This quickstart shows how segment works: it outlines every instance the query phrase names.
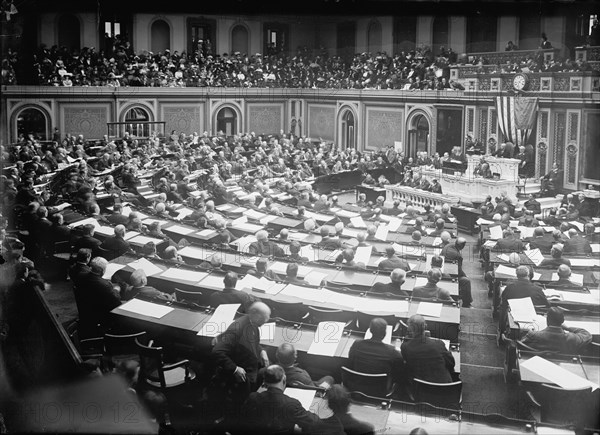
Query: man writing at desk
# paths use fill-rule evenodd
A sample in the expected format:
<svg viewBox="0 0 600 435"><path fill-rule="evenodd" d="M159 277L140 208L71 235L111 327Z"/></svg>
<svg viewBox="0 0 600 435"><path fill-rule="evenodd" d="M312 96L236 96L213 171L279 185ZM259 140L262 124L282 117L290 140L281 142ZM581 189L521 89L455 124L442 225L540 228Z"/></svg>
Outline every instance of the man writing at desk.
<svg viewBox="0 0 600 435"><path fill-rule="evenodd" d="M521 342L526 345L540 351L556 351L567 354L577 354L589 344L592 340L592 335L586 330L581 328L569 327L564 325L564 314L561 308L553 307L548 310L546 317L547 327L539 331L529 331Z"/></svg>

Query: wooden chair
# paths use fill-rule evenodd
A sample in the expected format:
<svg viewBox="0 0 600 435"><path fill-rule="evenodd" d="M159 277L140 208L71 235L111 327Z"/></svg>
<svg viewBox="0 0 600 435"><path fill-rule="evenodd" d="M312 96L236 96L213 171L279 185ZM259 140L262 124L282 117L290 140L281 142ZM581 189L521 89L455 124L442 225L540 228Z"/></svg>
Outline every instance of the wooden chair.
<svg viewBox="0 0 600 435"><path fill-rule="evenodd" d="M590 405L593 401L591 387L587 387L573 390L567 390L555 385L545 384L541 384L537 387L535 392L528 390L526 396L530 403L530 411L535 420L541 423L550 423L562 425L572 425L579 428L597 426L597 412Z"/></svg>
<svg viewBox="0 0 600 435"><path fill-rule="evenodd" d="M191 291L183 290L175 287L175 294L177 301L191 303L200 306L204 306L208 304L208 297L203 294L202 292L198 291Z"/></svg>
<svg viewBox="0 0 600 435"><path fill-rule="evenodd" d="M391 397L395 389L395 385L389 375L384 373L378 374L371 374L359 372L342 366L342 383L345 388L352 392L359 392L369 396L387 398Z"/></svg>
<svg viewBox="0 0 600 435"><path fill-rule="evenodd" d="M135 337L135 341L140 359L140 364L139 381L148 385L148 386L164 390L184 385L196 377L195 373L189 368L189 360L185 359L171 364L165 364L163 357L163 347L152 347L152 341L147 345L140 343L139 339Z"/></svg>
<svg viewBox="0 0 600 435"><path fill-rule="evenodd" d="M369 329L371 321L375 318L381 318L385 320L387 324L392 326L394 333L398 328L398 321L394 315L381 315L358 311L356 321L356 329L359 331L366 331Z"/></svg>
<svg viewBox="0 0 600 435"><path fill-rule="evenodd" d="M347 311L335 309L326 309L312 306L308 306L309 317L311 324L317 324L324 321L341 322L345 323L347 327L355 320L355 313Z"/></svg>
<svg viewBox="0 0 600 435"><path fill-rule="evenodd" d="M265 299L264 302L271 308L272 312L271 317L278 318L292 322L302 322L308 315L307 309L302 302L285 302L270 300Z"/></svg>
<svg viewBox="0 0 600 435"><path fill-rule="evenodd" d="M106 354L115 364L122 361L129 360L134 360L139 361L139 357L136 339L142 340L145 336L147 332L143 331L138 333L121 335L105 333L104 336L104 345Z"/></svg>
<svg viewBox="0 0 600 435"><path fill-rule="evenodd" d="M420 403L426 403L438 407L460 411L462 400L462 381L447 383L436 383L430 382L416 378L413 378L412 391L414 401Z"/></svg>

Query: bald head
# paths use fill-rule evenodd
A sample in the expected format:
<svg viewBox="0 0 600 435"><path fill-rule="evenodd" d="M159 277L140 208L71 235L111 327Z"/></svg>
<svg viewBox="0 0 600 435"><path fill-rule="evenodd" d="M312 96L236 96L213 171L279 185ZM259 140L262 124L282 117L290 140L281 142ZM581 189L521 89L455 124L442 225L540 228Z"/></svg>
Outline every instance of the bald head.
<svg viewBox="0 0 600 435"><path fill-rule="evenodd" d="M463 237L458 237L455 243L456 248L460 250L461 250L465 247L467 242L465 238Z"/></svg>
<svg viewBox="0 0 600 435"><path fill-rule="evenodd" d="M265 303L261 302L254 302L248 310L248 314L253 325L257 326L261 326L266 323L269 319L271 315L271 311L269 307Z"/></svg>
<svg viewBox="0 0 600 435"><path fill-rule="evenodd" d="M558 267L557 271L558 277L564 279L568 279L571 275L571 269L568 265L564 264L562 264Z"/></svg>

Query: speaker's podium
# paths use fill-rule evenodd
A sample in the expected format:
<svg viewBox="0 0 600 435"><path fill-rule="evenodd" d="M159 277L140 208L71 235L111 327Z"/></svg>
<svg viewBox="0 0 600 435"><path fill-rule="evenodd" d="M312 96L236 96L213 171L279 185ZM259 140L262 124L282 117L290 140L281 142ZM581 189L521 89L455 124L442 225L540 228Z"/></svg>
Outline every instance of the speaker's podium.
<svg viewBox="0 0 600 435"><path fill-rule="evenodd" d="M467 163L457 160L449 160L442 163L442 174L448 174L453 175L457 172L464 173L467 169Z"/></svg>

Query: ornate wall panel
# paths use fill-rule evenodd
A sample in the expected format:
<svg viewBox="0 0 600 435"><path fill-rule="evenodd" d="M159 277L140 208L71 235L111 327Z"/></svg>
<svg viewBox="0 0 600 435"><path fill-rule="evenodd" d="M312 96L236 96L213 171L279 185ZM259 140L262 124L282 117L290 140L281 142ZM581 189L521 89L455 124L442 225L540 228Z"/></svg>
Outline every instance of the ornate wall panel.
<svg viewBox="0 0 600 435"><path fill-rule="evenodd" d="M283 103L270 104L258 103L247 103L247 121L246 123L248 131L254 131L257 135L264 134L277 134L282 129L284 129L284 121L283 113L284 115Z"/></svg>
<svg viewBox="0 0 600 435"><path fill-rule="evenodd" d="M60 107L61 115L61 132L68 132L74 135L82 134L87 139L101 139L107 132L107 127L106 123L110 121L109 116L109 105L98 105L97 107L89 103L81 104L64 105Z"/></svg>
<svg viewBox="0 0 600 435"><path fill-rule="evenodd" d="M395 141L403 141L403 135L404 111L400 109L384 108L373 108L367 107L366 112L367 113L365 149L377 149L393 145Z"/></svg>
<svg viewBox="0 0 600 435"><path fill-rule="evenodd" d="M190 134L194 132L201 134L205 130L204 125L204 104L166 103L161 105L161 120L166 122L165 131L168 135L173 130Z"/></svg>
<svg viewBox="0 0 600 435"><path fill-rule="evenodd" d="M548 154L549 122L549 111L539 111L538 115L536 137L536 176L544 176L547 172L548 164L547 160Z"/></svg>
<svg viewBox="0 0 600 435"><path fill-rule="evenodd" d="M308 113L309 123L308 136L314 139L322 138L323 139L333 141L335 132L335 105L308 104Z"/></svg>

